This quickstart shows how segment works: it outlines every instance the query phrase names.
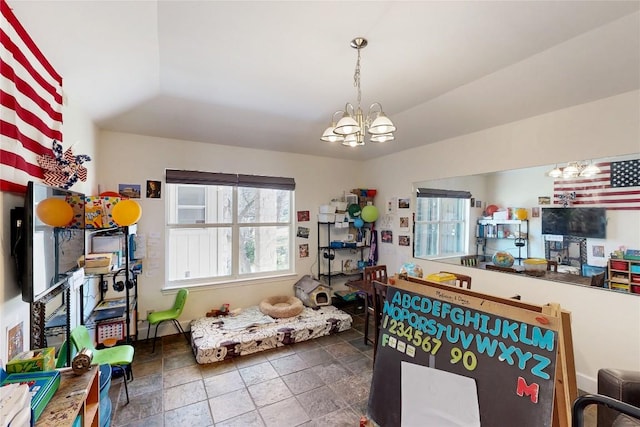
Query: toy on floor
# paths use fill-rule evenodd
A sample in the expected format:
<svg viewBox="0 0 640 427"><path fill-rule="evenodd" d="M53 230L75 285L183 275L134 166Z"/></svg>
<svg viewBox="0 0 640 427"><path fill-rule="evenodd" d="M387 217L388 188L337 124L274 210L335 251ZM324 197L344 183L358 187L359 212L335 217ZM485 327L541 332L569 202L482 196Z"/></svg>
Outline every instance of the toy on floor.
<svg viewBox="0 0 640 427"><path fill-rule="evenodd" d="M229 314L229 306L230 306L227 302L220 307L220 309L213 309L210 311L206 313L206 317L212 317L225 316Z"/></svg>

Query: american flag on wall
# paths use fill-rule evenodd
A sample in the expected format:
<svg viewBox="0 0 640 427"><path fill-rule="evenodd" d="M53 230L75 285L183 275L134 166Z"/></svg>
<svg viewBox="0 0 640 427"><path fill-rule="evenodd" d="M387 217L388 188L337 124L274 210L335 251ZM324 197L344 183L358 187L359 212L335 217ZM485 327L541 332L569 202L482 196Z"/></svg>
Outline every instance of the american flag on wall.
<svg viewBox="0 0 640 427"><path fill-rule="evenodd" d="M41 180L44 174L36 159L41 155L52 155L52 140L62 141L62 78L53 68L43 55L17 19L6 1L0 0L0 186L0 191L25 193L28 180Z"/></svg>
<svg viewBox="0 0 640 427"><path fill-rule="evenodd" d="M613 162L605 162L595 164L601 169L600 173L588 178L560 179L554 180L554 204L563 204L563 200L568 199L571 206L600 207L613 210L640 210L640 159Z"/></svg>

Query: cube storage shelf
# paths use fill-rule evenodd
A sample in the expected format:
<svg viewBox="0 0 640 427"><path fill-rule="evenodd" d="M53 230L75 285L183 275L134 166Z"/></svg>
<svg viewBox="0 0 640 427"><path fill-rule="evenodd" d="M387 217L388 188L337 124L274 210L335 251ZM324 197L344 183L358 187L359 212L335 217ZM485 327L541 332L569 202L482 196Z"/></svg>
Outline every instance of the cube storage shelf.
<svg viewBox="0 0 640 427"><path fill-rule="evenodd" d="M617 291L631 293L640 294L640 260L620 259L610 259L608 263L608 274L609 288Z"/></svg>

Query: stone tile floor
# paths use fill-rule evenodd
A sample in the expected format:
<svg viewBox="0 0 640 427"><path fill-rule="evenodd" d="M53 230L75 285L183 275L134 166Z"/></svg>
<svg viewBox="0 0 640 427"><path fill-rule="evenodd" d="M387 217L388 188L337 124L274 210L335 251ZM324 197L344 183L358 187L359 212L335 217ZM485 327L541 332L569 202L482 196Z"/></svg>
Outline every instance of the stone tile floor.
<svg viewBox="0 0 640 427"><path fill-rule="evenodd" d="M140 341L135 343L136 351L133 364L134 380L128 384L130 403L126 404L125 392L121 379L113 379L109 394L112 402L112 427L146 426L231 427L270 426L277 427L300 426L358 426L361 415L365 414L372 375L373 347L364 345L363 338L364 321L363 315L353 315L353 329L342 333L228 361L205 365L198 365L184 336L177 334L159 339L153 354L150 342ZM595 427L595 408L587 408L584 427Z"/></svg>
<svg viewBox="0 0 640 427"><path fill-rule="evenodd" d="M353 329L342 333L236 359L207 365L198 365L185 338L180 334L164 337L156 343L156 351L151 353L151 342L141 341L134 343L136 350L133 366L134 380L127 384L131 403L127 404L122 379L114 379L109 393L112 403L112 426L187 426L192 427L221 426L358 426L361 415L365 413L372 374L373 347L364 345L363 332L364 321L362 316L354 315Z"/></svg>

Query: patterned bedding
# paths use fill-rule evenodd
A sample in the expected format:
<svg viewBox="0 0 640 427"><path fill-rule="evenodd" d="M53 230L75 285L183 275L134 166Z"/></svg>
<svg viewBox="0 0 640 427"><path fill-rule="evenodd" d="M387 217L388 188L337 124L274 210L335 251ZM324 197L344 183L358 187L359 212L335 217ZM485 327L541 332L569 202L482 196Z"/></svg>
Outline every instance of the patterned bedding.
<svg viewBox="0 0 640 427"><path fill-rule="evenodd" d="M325 306L317 309L306 308L296 317L278 319L263 315L257 307L251 307L243 310L238 316L230 317L200 318L191 322L191 345L198 364L206 364L266 350L348 330L351 326L352 320L350 315L332 306ZM230 327L224 327L227 322Z"/></svg>

